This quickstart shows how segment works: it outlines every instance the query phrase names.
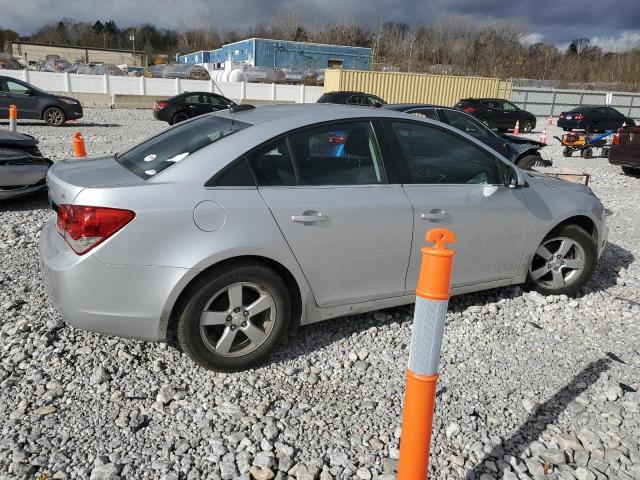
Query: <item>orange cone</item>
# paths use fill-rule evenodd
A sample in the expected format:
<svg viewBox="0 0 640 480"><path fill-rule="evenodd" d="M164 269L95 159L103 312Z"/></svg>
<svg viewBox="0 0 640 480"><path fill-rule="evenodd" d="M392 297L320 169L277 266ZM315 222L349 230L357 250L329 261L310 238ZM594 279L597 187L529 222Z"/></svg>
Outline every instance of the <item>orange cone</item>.
<svg viewBox="0 0 640 480"><path fill-rule="evenodd" d="M74 132L72 140L72 145L75 158L82 158L87 157L87 152L85 146L84 138L82 136L81 132Z"/></svg>
<svg viewBox="0 0 640 480"><path fill-rule="evenodd" d="M442 228L436 228L427 233L426 240L435 245L421 248L422 260L416 292L416 299L408 365L406 372L406 385L397 480L423 480L427 477L437 382L439 361L450 289L454 252L444 244L456 242L455 233Z"/></svg>
<svg viewBox="0 0 640 480"><path fill-rule="evenodd" d="M548 118L548 125L551 126L553 125L553 117L551 114Z"/></svg>
<svg viewBox="0 0 640 480"><path fill-rule="evenodd" d="M519 120L517 120L515 126L513 133L513 135L517 135L516 136L520 134L520 129Z"/></svg>
<svg viewBox="0 0 640 480"><path fill-rule="evenodd" d="M547 130L545 127L544 129L541 135L540 134L539 142L545 144L546 146L547 142Z"/></svg>
<svg viewBox="0 0 640 480"><path fill-rule="evenodd" d="M17 107L13 104L9 106L9 130L13 132L17 132Z"/></svg>

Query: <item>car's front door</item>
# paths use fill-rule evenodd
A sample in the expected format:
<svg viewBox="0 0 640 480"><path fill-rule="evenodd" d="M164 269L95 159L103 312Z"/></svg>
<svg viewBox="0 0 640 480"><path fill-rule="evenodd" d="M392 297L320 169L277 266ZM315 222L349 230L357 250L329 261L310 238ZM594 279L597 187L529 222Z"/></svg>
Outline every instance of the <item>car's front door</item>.
<svg viewBox="0 0 640 480"><path fill-rule="evenodd" d="M340 305L403 295L405 291L405 277L410 254L413 223L411 206L401 185L388 180L393 177L385 165L371 122L356 121L324 124L307 128L275 141L249 155L249 162L258 182L260 191L308 280L317 304L322 307Z"/></svg>
<svg viewBox="0 0 640 480"><path fill-rule="evenodd" d="M212 105L209 101L209 96L204 94L195 94L185 97L185 103L190 117L193 117L209 113L213 111Z"/></svg>
<svg viewBox="0 0 640 480"><path fill-rule="evenodd" d="M441 226L450 229L458 236L452 281L455 288L509 279L518 275L528 230L529 212L522 191L504 186L503 169L511 168L497 160L490 151L468 139L444 128L422 123L403 121L389 121L387 130L396 142L398 164L405 191L414 209L414 228L412 252L407 275L407 290L415 289L421 258L420 248L425 244L425 231Z"/></svg>
<svg viewBox="0 0 640 480"><path fill-rule="evenodd" d="M32 93L32 91L28 85L10 79L0 80L0 95L3 99L0 103L0 109L5 119L8 114L8 109L11 104L15 105L18 111L18 118L33 119L39 118L38 105L38 101L37 96Z"/></svg>
<svg viewBox="0 0 640 480"><path fill-rule="evenodd" d="M504 127L509 129L514 128L517 121L522 122L523 118L522 111L518 109L515 105L507 101L502 101L501 104L504 121L503 123Z"/></svg>

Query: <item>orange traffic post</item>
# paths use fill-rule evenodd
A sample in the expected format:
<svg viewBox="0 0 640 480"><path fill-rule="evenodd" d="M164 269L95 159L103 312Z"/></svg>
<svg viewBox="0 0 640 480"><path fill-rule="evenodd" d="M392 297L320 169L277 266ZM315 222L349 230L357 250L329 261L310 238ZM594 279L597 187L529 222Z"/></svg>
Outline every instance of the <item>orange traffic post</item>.
<svg viewBox="0 0 640 480"><path fill-rule="evenodd" d="M17 107L13 104L9 106L9 130L13 132L17 132Z"/></svg>
<svg viewBox="0 0 640 480"><path fill-rule="evenodd" d="M513 133L513 135L517 135L516 136L520 134L520 127L519 120L517 120L515 126Z"/></svg>
<svg viewBox="0 0 640 480"><path fill-rule="evenodd" d="M426 240L435 244L421 248L422 258L416 293L416 300L408 366L406 373L406 386L402 426L398 472L397 480L423 480L427 478L439 361L446 314L450 293L451 275L455 251L446 247L445 243L454 243L456 239L455 233L443 228L436 228L427 233Z"/></svg>
<svg viewBox="0 0 640 480"><path fill-rule="evenodd" d="M72 140L72 145L74 153L74 157L81 158L87 157L87 152L85 146L84 138L82 136L81 132L74 132Z"/></svg>
<svg viewBox="0 0 640 480"><path fill-rule="evenodd" d="M539 142L545 144L546 146L547 142L547 131L546 126L543 130L542 134L540 135Z"/></svg>

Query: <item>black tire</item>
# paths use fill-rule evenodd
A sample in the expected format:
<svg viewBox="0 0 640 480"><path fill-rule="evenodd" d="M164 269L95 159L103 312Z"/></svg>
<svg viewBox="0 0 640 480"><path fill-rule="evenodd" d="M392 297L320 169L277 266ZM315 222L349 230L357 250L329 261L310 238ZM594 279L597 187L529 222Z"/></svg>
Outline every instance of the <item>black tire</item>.
<svg viewBox="0 0 640 480"><path fill-rule="evenodd" d="M581 156L586 159L588 159L592 158L593 154L593 152L592 148L586 148L581 151Z"/></svg>
<svg viewBox="0 0 640 480"><path fill-rule="evenodd" d="M640 168L636 168L625 166L621 166L622 170L625 174L633 176L640 176Z"/></svg>
<svg viewBox="0 0 640 480"><path fill-rule="evenodd" d="M63 110L57 107L49 107L43 111L43 119L47 125L56 127L64 125L66 121L66 116Z"/></svg>
<svg viewBox="0 0 640 480"><path fill-rule="evenodd" d="M171 125L174 125L183 121L187 120L189 117L187 113L185 112L178 112L174 114L172 118Z"/></svg>
<svg viewBox="0 0 640 480"><path fill-rule="evenodd" d="M271 353L281 342L286 335L290 321L291 303L288 291L280 276L264 265L252 263L237 263L204 275L188 290L184 303L177 316L177 332L179 345L193 360L204 368L217 371L230 372L243 370L265 361ZM267 310L275 319L268 326L260 330L267 335L258 346L244 354L231 352L227 355L220 355L207 346L205 339L211 341L210 335L214 336L222 328L221 338L229 328L237 329L233 342L238 339L251 347L253 343L240 327L232 326L229 319L225 325L216 325L209 327L201 327L200 320L211 299L222 298L215 296L217 292L223 292L226 288L236 286L241 283L245 285L256 285L263 289L272 299L274 312ZM246 297L246 291L242 291L243 305L247 306L254 300ZM227 297L229 313L231 311L231 294ZM241 312L236 314L241 320ZM223 303L222 313L225 307Z"/></svg>
<svg viewBox="0 0 640 480"><path fill-rule="evenodd" d="M573 296L584 286L594 273L597 262L597 248L591 236L583 229L576 225L565 225L556 228L545 237L532 259L531 264L527 273L526 287L531 290L535 290L544 295L563 295ZM540 268L544 269L550 260L542 258L538 253L543 245L548 245L553 261L557 251L552 251L556 238L570 239L579 246L583 257L584 265L581 271L575 270L566 272L570 281L563 286L553 287L544 284L550 273L553 279L554 274L551 270L546 274L536 280L532 279L532 273L538 272ZM560 267L560 271L564 276L566 267ZM574 254L576 259L578 250L574 250ZM567 255L571 255L571 249Z"/></svg>
<svg viewBox="0 0 640 480"><path fill-rule="evenodd" d="M601 150L601 156L605 158L608 158L610 151L609 147L603 147Z"/></svg>
<svg viewBox="0 0 640 480"><path fill-rule="evenodd" d="M585 129L585 132L588 133L593 133L597 131L597 125L595 122L591 122Z"/></svg>
<svg viewBox="0 0 640 480"><path fill-rule="evenodd" d="M565 146L562 153L564 157L571 157L573 152L570 148L566 147Z"/></svg>
<svg viewBox="0 0 640 480"><path fill-rule="evenodd" d="M521 124L521 129L522 133L529 133L532 131L533 127L531 120L523 120L523 122Z"/></svg>
<svg viewBox="0 0 640 480"><path fill-rule="evenodd" d="M524 170L532 170L536 167L546 166L547 162L538 155L529 154L531 155L526 155L519 159L516 164L520 168Z"/></svg>

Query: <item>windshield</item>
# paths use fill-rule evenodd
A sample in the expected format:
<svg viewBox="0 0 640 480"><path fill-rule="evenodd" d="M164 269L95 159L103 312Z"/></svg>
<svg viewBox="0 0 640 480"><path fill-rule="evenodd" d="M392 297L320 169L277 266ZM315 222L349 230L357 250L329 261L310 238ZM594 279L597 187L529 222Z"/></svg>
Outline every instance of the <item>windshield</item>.
<svg viewBox="0 0 640 480"><path fill-rule="evenodd" d="M169 129L150 139L133 147L124 153L116 155L116 160L124 166L140 176L147 179L164 170L174 164L183 160L190 154L227 136L251 126L250 124L233 119L212 115L214 116L204 116Z"/></svg>

